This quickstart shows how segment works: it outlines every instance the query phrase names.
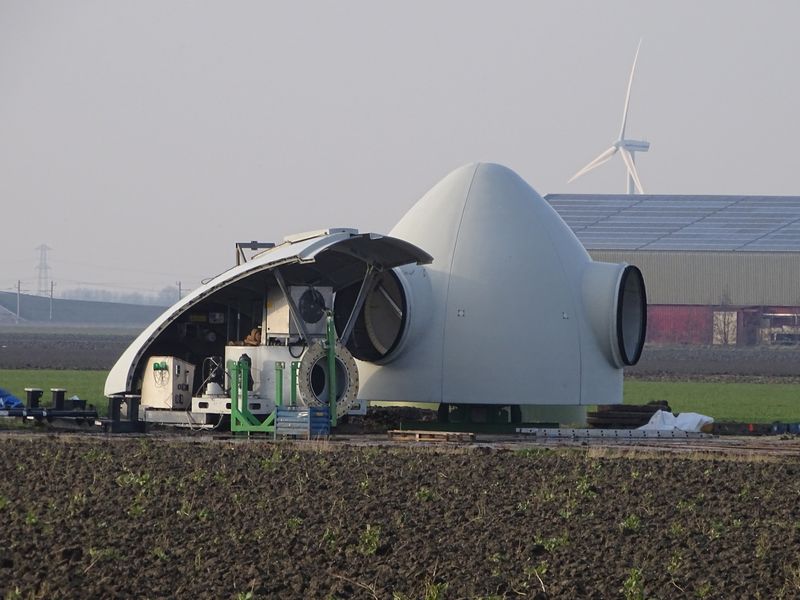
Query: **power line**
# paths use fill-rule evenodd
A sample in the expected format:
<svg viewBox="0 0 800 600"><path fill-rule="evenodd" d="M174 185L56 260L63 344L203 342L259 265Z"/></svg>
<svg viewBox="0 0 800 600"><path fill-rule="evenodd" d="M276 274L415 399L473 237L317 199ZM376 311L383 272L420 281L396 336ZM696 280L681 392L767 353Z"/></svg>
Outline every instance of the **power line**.
<svg viewBox="0 0 800 600"><path fill-rule="evenodd" d="M42 244L35 249L39 251L39 263L37 267L38 277L38 295L43 296L47 295L47 290L50 268L47 261L47 252L53 249L45 244Z"/></svg>

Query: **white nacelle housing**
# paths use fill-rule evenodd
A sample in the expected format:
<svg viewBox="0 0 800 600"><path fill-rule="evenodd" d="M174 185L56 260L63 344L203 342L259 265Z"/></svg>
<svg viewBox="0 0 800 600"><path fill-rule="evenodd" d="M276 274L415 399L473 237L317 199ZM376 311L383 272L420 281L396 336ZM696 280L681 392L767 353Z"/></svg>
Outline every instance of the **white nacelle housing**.
<svg viewBox="0 0 800 600"><path fill-rule="evenodd" d="M241 346L251 328L261 327L261 348L247 354L255 360L259 390L264 397L272 386L272 356L294 356L292 346L304 327L309 338L322 334L318 309L333 304L336 332L342 341L337 351L356 359L357 372L341 378L357 386L360 400L460 404L537 405L573 406L622 402L622 367L636 363L642 351L646 326L645 284L636 266L594 262L564 221L529 185L507 168L492 164L472 164L453 171L417 202L387 237L343 228L295 236L221 275L171 307L139 336L114 366L106 382L106 395L140 390L148 355L172 355L199 365L207 355L226 356L225 345ZM315 366L308 373L308 394L324 397L323 382ZM306 301L308 318L295 324L282 298L297 306ZM195 387L204 373L198 366Z"/></svg>
<svg viewBox="0 0 800 600"><path fill-rule="evenodd" d="M396 270L409 304L405 334L394 353L375 363L359 363L362 396L372 400L491 404L529 404L552 405L606 404L622 402L622 367L637 362L644 342L646 311L644 283L639 270L631 265L595 263L560 216L529 186L511 170L495 164L474 164L455 170L418 201L390 233L425 249L435 258L430 265L401 267Z"/></svg>

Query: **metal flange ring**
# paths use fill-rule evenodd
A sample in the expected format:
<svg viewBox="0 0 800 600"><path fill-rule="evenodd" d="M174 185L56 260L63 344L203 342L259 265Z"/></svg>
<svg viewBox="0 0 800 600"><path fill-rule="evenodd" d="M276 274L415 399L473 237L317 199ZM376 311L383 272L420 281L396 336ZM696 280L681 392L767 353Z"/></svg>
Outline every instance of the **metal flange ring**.
<svg viewBox="0 0 800 600"><path fill-rule="evenodd" d="M322 341L317 340L311 344L301 358L298 374L298 391L301 399L305 405L314 406L329 405L328 380L328 362L327 349ZM337 417L341 417L356 404L359 384L357 365L350 352L341 343L337 341L334 348L336 369L336 407Z"/></svg>

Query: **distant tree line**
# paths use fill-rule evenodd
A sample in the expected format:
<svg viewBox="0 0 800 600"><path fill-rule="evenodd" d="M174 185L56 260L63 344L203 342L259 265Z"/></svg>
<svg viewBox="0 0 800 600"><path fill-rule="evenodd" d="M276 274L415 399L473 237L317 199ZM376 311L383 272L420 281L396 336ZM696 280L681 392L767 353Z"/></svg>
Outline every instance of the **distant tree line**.
<svg viewBox="0 0 800 600"><path fill-rule="evenodd" d="M168 286L155 293L127 292L121 292L95 288L76 288L64 290L59 296L64 299L95 301L160 306L169 306L175 303L178 299L179 292L177 286Z"/></svg>

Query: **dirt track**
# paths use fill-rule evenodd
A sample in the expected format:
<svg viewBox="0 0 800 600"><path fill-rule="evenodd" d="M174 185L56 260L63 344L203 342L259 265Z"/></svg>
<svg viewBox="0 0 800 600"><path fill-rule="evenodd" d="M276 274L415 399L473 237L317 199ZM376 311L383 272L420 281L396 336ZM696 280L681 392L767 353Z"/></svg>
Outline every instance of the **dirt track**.
<svg viewBox="0 0 800 600"><path fill-rule="evenodd" d="M0 528L0 594L39 598L199 598L617 598L625 588L648 598L800 598L800 507L800 465L795 459L752 462L710 461L670 457L630 459L593 457L584 450L556 451L534 449L512 452L478 448L449 450L160 440L13 436L0 437L0 500L4 527Z"/></svg>

